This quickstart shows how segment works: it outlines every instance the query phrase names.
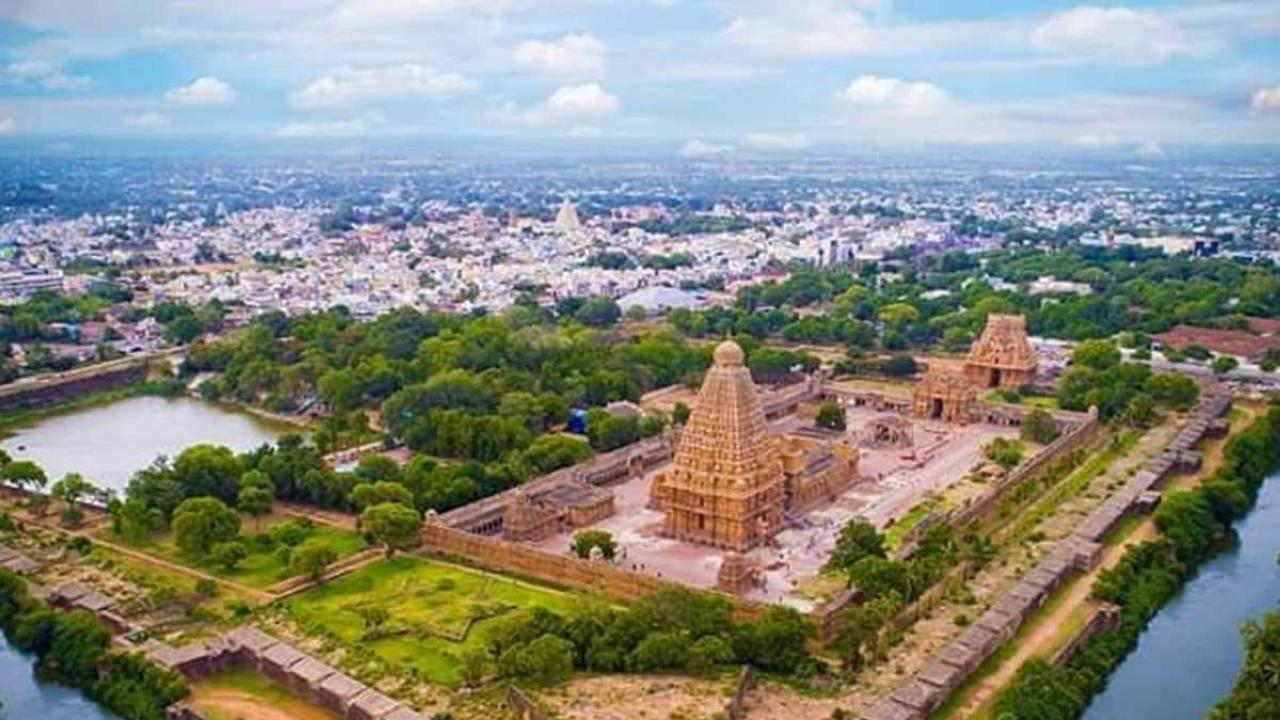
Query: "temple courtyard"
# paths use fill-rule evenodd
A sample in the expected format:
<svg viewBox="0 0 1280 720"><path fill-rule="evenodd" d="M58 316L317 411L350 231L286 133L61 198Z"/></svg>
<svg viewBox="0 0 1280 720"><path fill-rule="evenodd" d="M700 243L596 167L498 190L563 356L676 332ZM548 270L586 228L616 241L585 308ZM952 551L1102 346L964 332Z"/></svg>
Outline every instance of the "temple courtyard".
<svg viewBox="0 0 1280 720"><path fill-rule="evenodd" d="M846 407L847 430L838 436L823 438L824 442L845 441L859 449L858 478L832 502L826 502L801 517L788 516L783 527L767 542L744 553L760 570L762 582L741 594L746 598L788 604L804 611L812 608L818 600L809 582L819 575L841 529L849 520L861 516L883 529L935 495L962 480L984 461L981 449L996 437L1017 438L1017 428L977 423L963 425L913 418L852 405ZM620 567L702 588L716 587L720 566L729 550L662 535L664 512L649 505L654 478L670 470L671 462L611 488L615 513L588 527L611 533L619 544L617 563ZM774 436L811 442L814 407L808 406L769 425ZM862 434L896 418L910 438L910 447L862 440ZM586 528L566 530L530 544L547 552L568 553L574 534Z"/></svg>

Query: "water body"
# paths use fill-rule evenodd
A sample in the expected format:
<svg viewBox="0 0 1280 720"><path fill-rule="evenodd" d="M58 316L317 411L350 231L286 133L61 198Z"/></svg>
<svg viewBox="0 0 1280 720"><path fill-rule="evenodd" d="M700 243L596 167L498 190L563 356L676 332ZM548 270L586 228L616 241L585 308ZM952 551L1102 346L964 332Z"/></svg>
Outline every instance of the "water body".
<svg viewBox="0 0 1280 720"><path fill-rule="evenodd" d="M0 696L4 704L0 712L0 718L7 720L120 720L118 716L111 714L83 696L79 690L57 685L41 683L36 679L33 668L34 658L23 655L13 648L0 635Z"/></svg>
<svg viewBox="0 0 1280 720"><path fill-rule="evenodd" d="M1213 705L1230 691L1243 660L1239 626L1248 618L1256 619L1280 603L1280 563L1276 562L1280 546L1280 472L1268 478L1253 511L1238 524L1239 547L1206 563L1184 589L1156 615L1131 655L1119 666L1106 689L1097 696L1085 715L1084 720L1123 720L1154 717L1163 720L1200 720Z"/></svg>
<svg viewBox="0 0 1280 720"><path fill-rule="evenodd" d="M40 464L52 481L69 472L78 472L99 486L122 492L133 473L152 462L159 455L173 456L190 445L208 443L224 445L238 451L248 450L277 438L290 428L241 411L189 397L168 398L142 396L122 400L101 406L50 416L16 429L0 443L0 447L15 458L28 459Z"/></svg>

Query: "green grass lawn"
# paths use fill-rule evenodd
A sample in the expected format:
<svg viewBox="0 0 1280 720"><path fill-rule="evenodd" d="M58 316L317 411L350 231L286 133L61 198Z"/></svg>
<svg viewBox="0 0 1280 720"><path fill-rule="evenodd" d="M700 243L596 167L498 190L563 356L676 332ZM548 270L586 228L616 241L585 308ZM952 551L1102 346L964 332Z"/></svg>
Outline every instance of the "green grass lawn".
<svg viewBox="0 0 1280 720"><path fill-rule="evenodd" d="M929 502L921 502L885 530L885 544L891 550L897 550L911 530L915 528L929 513L931 506Z"/></svg>
<svg viewBox="0 0 1280 720"><path fill-rule="evenodd" d="M288 599L283 606L302 626L320 629L345 643L364 647L395 668L413 668L431 683L455 687L460 681L460 658L465 649L482 647L500 615L475 622L463 643L439 636L460 634L473 613L502 613L525 608L542 607L560 613L570 610L576 596L501 576L403 554L374 564ZM380 607L388 617L381 630L403 631L389 637L367 640L362 611Z"/></svg>
<svg viewBox="0 0 1280 720"><path fill-rule="evenodd" d="M338 720L339 716L300 697L281 685L249 668L236 668L201 679L192 684L192 703L209 720L237 720L257 706L285 712L290 717L299 720Z"/></svg>
<svg viewBox="0 0 1280 720"><path fill-rule="evenodd" d="M274 549L266 550L260 548L250 540L249 536L258 534L252 521L246 520L241 527L248 556L231 571L205 558L193 558L181 552L174 542L172 533L168 532L141 543L130 546L174 562L198 569L223 578L257 588L267 588L294 575ZM354 532L317 523L307 535L305 542L317 542L332 548L339 559L352 555L367 547L362 535ZM284 516L269 516L260 523L261 531L266 532L273 526L292 520Z"/></svg>

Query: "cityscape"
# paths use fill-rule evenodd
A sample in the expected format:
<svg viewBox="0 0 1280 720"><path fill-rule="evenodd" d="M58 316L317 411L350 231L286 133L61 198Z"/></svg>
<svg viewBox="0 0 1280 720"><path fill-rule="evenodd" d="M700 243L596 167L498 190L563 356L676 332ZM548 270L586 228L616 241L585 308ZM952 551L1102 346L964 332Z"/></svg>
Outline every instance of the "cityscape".
<svg viewBox="0 0 1280 720"><path fill-rule="evenodd" d="M699 0L294 0L278 3L79 0L0 3L0 717L81 720L1280 720L1280 358L1280 8L1269 2L1033 3Z"/></svg>

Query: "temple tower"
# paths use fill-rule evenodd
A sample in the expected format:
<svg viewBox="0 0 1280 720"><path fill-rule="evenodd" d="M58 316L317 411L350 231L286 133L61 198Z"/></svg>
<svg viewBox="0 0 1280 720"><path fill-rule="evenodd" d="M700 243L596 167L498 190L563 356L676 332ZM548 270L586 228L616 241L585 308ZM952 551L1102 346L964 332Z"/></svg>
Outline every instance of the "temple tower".
<svg viewBox="0 0 1280 720"><path fill-rule="evenodd" d="M785 480L779 446L769 429L740 345L726 340L715 349L713 366L709 369L675 454L673 469L656 477L651 490L651 504L665 511L663 533L671 537L741 552L767 541L782 524Z"/></svg>
<svg viewBox="0 0 1280 720"><path fill-rule="evenodd" d="M1025 316L1019 315L990 314L980 337L972 346L964 367L965 374L974 385L984 388L1017 388L1031 383L1036 375L1037 357L1027 337Z"/></svg>

